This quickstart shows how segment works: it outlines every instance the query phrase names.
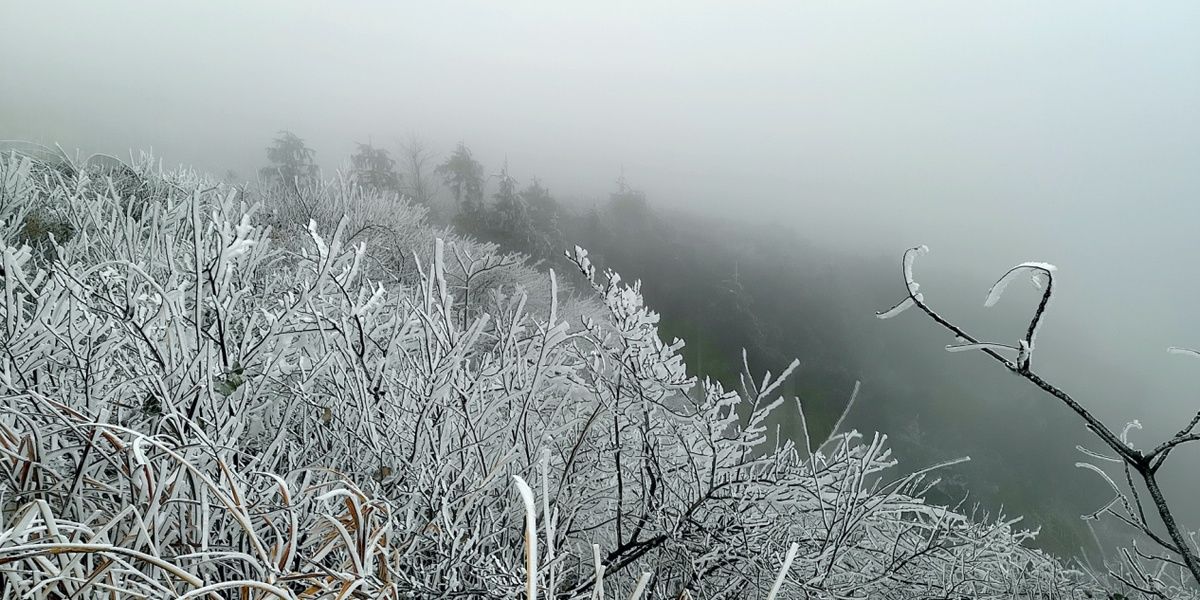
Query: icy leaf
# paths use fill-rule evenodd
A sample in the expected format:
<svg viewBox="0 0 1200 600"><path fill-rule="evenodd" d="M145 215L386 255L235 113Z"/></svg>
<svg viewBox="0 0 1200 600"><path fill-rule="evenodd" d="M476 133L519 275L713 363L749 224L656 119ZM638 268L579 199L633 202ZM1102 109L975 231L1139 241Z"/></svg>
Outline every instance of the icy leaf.
<svg viewBox="0 0 1200 600"><path fill-rule="evenodd" d="M894 306L885 311L875 313L878 319L889 319L903 312L915 304L913 298L907 297Z"/></svg>
<svg viewBox="0 0 1200 600"><path fill-rule="evenodd" d="M975 350L980 350L989 349L995 351L1007 350L1016 351L1019 349L1012 346L997 343L981 342L967 343L948 345L944 348L949 352L961 352Z"/></svg>
<svg viewBox="0 0 1200 600"><path fill-rule="evenodd" d="M1013 267L997 280L989 290L985 303L985 308L994 306L1009 284L1020 274L1031 271L1036 285L1040 283L1039 278L1045 278L1051 276L1058 269L1053 264L1040 262L1026 262Z"/></svg>

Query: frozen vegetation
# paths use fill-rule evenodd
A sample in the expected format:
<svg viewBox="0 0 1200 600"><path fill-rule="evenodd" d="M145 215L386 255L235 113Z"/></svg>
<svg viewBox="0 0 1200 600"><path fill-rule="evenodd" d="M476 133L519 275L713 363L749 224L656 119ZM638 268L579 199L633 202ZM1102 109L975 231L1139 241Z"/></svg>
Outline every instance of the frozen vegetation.
<svg viewBox="0 0 1200 600"><path fill-rule="evenodd" d="M538 272L518 256L429 225L422 207L347 180L253 189L232 187L189 171L165 172L148 158L136 163L9 155L0 160L0 343L0 598L407 598L411 597L670 598L1186 598L1188 577L1179 559L1133 548L1118 565L1086 568L1032 549L1017 520L922 501L938 469L898 469L885 435L836 430L826 439L788 439L770 426L779 411L804 411L778 388L791 373L746 373L735 391L685 372L680 341L665 344L636 284L595 270L582 248L569 253L581 276ZM1034 327L1010 367L1028 375ZM905 258L910 294L898 308L925 307Z"/></svg>

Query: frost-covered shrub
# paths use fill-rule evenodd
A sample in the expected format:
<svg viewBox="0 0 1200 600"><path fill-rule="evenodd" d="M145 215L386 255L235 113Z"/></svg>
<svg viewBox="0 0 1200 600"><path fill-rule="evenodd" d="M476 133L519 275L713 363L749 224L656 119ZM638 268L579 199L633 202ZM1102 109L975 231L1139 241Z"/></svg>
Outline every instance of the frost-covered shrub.
<svg viewBox="0 0 1200 600"><path fill-rule="evenodd" d="M424 273L421 266L431 263L436 239L453 240L446 248L444 267L447 283L458 300L456 306L461 322L469 316L478 316L495 292L520 287L527 291L527 309L545 314L550 293L547 278L530 267L523 256L502 252L497 245L460 237L448 229L436 226L427 221L428 207L409 201L393 193L364 189L349 178L340 176L334 179L301 184L292 189L269 186L249 192L259 201L262 222L272 227L272 240L289 248L295 240L307 240L310 223L315 223L318 231L333 231L345 218L343 243L350 245L366 243L369 249L361 267L366 278L386 284L418 285ZM577 312L584 309L573 295L566 295L567 316L577 316Z"/></svg>
<svg viewBox="0 0 1200 600"><path fill-rule="evenodd" d="M411 207L385 211L380 199L338 182L311 187L307 209L218 184L188 172L160 173L149 161L130 168L148 183L138 212L87 168L35 179L33 162L10 154L3 166L0 398L0 598L141 597L296 598L515 597L533 583L544 597L761 598L1079 598L1090 589L1087 577L1024 545L1031 535L1003 519L977 519L921 501L929 474L896 475L885 437L845 433L799 445L766 430L772 412L796 408L776 393L788 373L745 379L737 393L687 375L679 351L682 342L664 343L636 285L595 273L582 249L571 256L592 286L593 299L564 305L555 273L540 275L485 246L430 230ZM74 232L48 256L34 256L10 223L52 199ZM527 481L536 530L538 572L526 573L525 506L513 488L514 476Z"/></svg>

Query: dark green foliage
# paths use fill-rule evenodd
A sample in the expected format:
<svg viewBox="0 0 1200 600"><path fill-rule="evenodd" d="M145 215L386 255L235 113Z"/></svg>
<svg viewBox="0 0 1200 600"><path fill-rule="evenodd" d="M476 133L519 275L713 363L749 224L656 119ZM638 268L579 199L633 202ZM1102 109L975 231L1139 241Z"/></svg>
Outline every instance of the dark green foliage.
<svg viewBox="0 0 1200 600"><path fill-rule="evenodd" d="M59 244L67 242L75 233L74 227L69 223L39 211L26 216L17 240L20 243L29 245L35 254L43 259L52 261L58 258L52 239Z"/></svg>
<svg viewBox="0 0 1200 600"><path fill-rule="evenodd" d="M245 370L241 365L235 362L233 366L225 373L223 377L214 378L214 391L223 396L227 397L232 395L246 381Z"/></svg>
<svg viewBox="0 0 1200 600"><path fill-rule="evenodd" d="M157 417L162 415L162 404L158 397L152 394L148 394L144 397L141 409L143 414L150 417Z"/></svg>

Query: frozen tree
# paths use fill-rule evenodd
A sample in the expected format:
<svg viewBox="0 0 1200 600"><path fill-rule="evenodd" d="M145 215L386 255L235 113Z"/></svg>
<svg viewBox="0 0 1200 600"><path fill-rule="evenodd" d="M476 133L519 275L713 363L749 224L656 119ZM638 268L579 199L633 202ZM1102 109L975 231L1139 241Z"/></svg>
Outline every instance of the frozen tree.
<svg viewBox="0 0 1200 600"><path fill-rule="evenodd" d="M484 181L483 166L475 160L470 150L464 143L460 142L450 157L435 169L435 173L441 177L453 195L460 223L471 226L478 226L483 217L483 189Z"/></svg>
<svg viewBox="0 0 1200 600"><path fill-rule="evenodd" d="M1035 372L1032 365L1037 336L1053 296L1057 268L1049 263L1027 262L1016 265L999 278L988 292L984 305L990 307L998 301L1008 285L1024 276L1043 291L1025 332L1013 344L982 341L932 309L923 296L913 274L914 259L929 251L926 246L907 249L902 258L902 272L906 295L898 304L876 315L886 320L914 306L955 336L956 342L946 348L952 352L979 351L1068 407L1099 440L1105 448L1099 452L1079 447L1090 461L1076 464L1098 474L1112 489L1114 496L1086 519L1108 515L1129 526L1143 541L1156 549L1150 552L1140 549L1135 539L1131 550L1122 549L1122 561L1111 566L1108 575L1132 593L1154 598L1198 597L1197 586L1200 582L1200 549L1194 532L1186 530L1177 520L1159 482L1158 473L1174 449L1199 440L1200 412L1172 437L1150 447L1138 447L1130 438L1131 431L1142 428L1138 421L1127 423L1119 433L1101 421L1086 405ZM1173 354L1200 355L1191 349L1170 348ZM1115 477L1097 464L1112 465Z"/></svg>
<svg viewBox="0 0 1200 600"><path fill-rule="evenodd" d="M371 191L389 193L399 193L401 186L401 177L397 169L396 162L386 149L374 147L370 144L360 144L351 158L352 174L355 182Z"/></svg>
<svg viewBox="0 0 1200 600"><path fill-rule="evenodd" d="M432 204L437 192L436 181L433 177L431 163L435 159L435 155L430 151L422 140L414 136L402 143L400 153L402 166L404 186L406 195L412 198L415 202L428 206Z"/></svg>
<svg viewBox="0 0 1200 600"><path fill-rule="evenodd" d="M498 182L497 190L493 195L493 213L496 226L502 230L522 237L529 224L529 211L525 199L518 190L518 182L509 172L507 159L499 172L495 176Z"/></svg>
<svg viewBox="0 0 1200 600"><path fill-rule="evenodd" d="M558 203L547 188L536 177L520 192L527 208L528 216L526 231L526 244L536 256L549 256L561 242L563 235L560 229L561 212Z"/></svg>
<svg viewBox="0 0 1200 600"><path fill-rule="evenodd" d="M315 151L308 147L304 141L291 131L281 131L278 136L267 149L267 156L272 165L260 169L260 175L263 180L273 185L280 185L286 188L297 188L315 181L318 177L319 170L315 162Z"/></svg>
<svg viewBox="0 0 1200 600"><path fill-rule="evenodd" d="M609 208L620 223L625 224L635 223L644 219L648 211L648 205L645 193L630 186L622 172L617 181L617 190L609 195Z"/></svg>

